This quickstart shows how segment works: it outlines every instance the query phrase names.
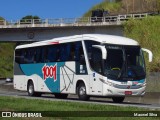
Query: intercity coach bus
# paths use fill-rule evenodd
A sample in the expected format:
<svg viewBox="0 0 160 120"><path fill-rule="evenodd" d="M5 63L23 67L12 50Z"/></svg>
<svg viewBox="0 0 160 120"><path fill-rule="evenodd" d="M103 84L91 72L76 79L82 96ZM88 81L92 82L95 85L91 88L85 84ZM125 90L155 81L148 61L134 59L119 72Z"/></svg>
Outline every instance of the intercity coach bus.
<svg viewBox="0 0 160 120"><path fill-rule="evenodd" d="M152 62L152 52L147 49L141 48L137 41L124 37L110 35L92 34L84 34L82 35L78 35L66 37L56 38L49 40L23 45L20 45L15 48L14 71L14 88L18 90L27 91L29 96L40 96L44 93L50 93L54 94L56 98L67 98L68 94L78 94L79 100L88 100L90 96L101 97L107 97L112 98L113 102L119 103L124 101L125 96L142 96L145 94L146 80L146 71L144 57L142 51L146 51L149 55L149 61Z"/></svg>

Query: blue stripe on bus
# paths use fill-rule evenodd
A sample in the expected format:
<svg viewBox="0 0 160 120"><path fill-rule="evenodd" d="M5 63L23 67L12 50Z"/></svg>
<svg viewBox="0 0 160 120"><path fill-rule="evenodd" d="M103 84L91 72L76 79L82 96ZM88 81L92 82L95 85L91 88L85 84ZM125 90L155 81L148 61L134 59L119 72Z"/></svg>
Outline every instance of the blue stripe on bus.
<svg viewBox="0 0 160 120"><path fill-rule="evenodd" d="M41 77L44 81L46 85L50 91L56 93L60 93L60 67L63 67L65 64L65 62L59 62L55 63L55 62L53 63L46 63L30 64L21 64L20 66L22 70L26 76L30 76L35 74ZM44 80L44 77L43 70L42 70L44 66L50 66L48 67L53 66L51 67L55 66L56 64L56 70L57 68L56 75L56 80L54 80L54 77L46 77L46 80ZM48 75L48 72L47 73Z"/></svg>

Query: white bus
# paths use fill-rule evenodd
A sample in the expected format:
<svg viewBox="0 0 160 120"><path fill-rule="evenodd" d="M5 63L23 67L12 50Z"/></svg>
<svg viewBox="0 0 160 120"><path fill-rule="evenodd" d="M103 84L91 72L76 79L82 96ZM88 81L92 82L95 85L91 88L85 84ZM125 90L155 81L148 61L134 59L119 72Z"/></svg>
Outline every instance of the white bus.
<svg viewBox="0 0 160 120"><path fill-rule="evenodd" d="M131 39L123 37L109 35L93 34L84 34L82 35L78 35L67 37L55 38L55 39L32 43L32 44L21 45L17 46L15 50L14 71L14 88L18 90L27 91L29 96L40 96L44 93L53 93L56 98L67 98L68 94L78 94L80 100L88 100L90 96L107 97L112 98L114 102L123 102L125 96L142 96L145 94L146 80L146 72L145 63L142 50L143 50L149 53L149 60L152 61L152 52L146 49L142 49L139 44L135 41Z"/></svg>

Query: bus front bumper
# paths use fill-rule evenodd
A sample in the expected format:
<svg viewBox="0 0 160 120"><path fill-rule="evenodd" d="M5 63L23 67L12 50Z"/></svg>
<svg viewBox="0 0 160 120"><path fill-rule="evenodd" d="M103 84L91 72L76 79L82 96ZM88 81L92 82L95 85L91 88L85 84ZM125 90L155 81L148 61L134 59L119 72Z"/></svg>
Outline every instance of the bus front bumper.
<svg viewBox="0 0 160 120"><path fill-rule="evenodd" d="M144 96L145 92L145 90L146 86L140 87L142 88L134 89L129 89L132 87L128 85L128 89L123 89L113 87L115 86L110 86L105 84L103 86L103 96Z"/></svg>

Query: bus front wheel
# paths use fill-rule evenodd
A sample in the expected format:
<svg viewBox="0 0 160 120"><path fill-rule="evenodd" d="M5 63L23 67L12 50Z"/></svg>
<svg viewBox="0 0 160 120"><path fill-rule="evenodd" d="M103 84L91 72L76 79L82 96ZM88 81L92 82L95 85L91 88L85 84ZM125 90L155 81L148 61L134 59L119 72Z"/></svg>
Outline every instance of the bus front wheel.
<svg viewBox="0 0 160 120"><path fill-rule="evenodd" d="M124 101L125 97L113 97L112 99L114 103L122 103Z"/></svg>
<svg viewBox="0 0 160 120"><path fill-rule="evenodd" d="M78 87L78 95L80 100L84 100L85 101L89 100L89 97L86 93L86 88L84 84L82 83L80 83Z"/></svg>

